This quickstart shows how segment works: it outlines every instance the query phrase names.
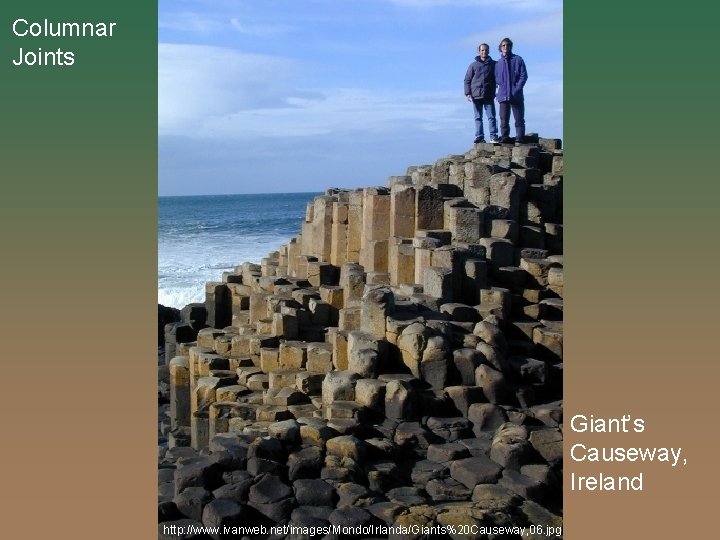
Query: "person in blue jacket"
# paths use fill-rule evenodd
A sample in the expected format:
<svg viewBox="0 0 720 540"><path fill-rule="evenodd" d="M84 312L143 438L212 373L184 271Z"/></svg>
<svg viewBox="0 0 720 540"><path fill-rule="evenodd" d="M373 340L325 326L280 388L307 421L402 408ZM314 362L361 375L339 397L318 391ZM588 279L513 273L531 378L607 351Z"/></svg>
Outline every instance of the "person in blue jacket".
<svg viewBox="0 0 720 540"><path fill-rule="evenodd" d="M475 136L474 143L485 142L484 138L482 118L484 109L487 116L491 142L498 142L498 136L494 101L496 85L495 80L495 61L489 55L489 45L483 43L478 46L478 55L468 68L464 80L464 92L467 100L473 102L475 121Z"/></svg>
<svg viewBox="0 0 720 540"><path fill-rule="evenodd" d="M509 119L511 110L515 121L516 139L517 144L524 142L525 130L525 122L524 115L525 111L523 89L528 77L526 67L522 58L512 52L513 43L509 38L505 38L500 42L499 49L501 57L495 64L495 77L497 85L497 99L499 107L501 142L509 142Z"/></svg>

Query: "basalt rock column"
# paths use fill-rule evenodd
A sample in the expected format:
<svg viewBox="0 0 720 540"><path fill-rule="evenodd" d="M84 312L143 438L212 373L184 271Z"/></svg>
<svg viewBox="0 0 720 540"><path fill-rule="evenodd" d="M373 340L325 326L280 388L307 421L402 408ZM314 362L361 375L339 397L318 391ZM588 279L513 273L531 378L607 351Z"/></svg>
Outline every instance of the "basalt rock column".
<svg viewBox="0 0 720 540"><path fill-rule="evenodd" d="M330 262L331 254L332 232L332 224L333 204L336 198L329 196L315 197L314 205L313 224L313 254L323 262Z"/></svg>
<svg viewBox="0 0 720 540"><path fill-rule="evenodd" d="M330 261L334 266L340 266L347 260L348 254L348 222L349 206L348 202L337 201L339 202L333 202L332 215L332 235Z"/></svg>
<svg viewBox="0 0 720 540"><path fill-rule="evenodd" d="M378 271L387 272L387 243L390 233L390 196L387 188L366 188L363 192L363 215L360 256L360 261L366 272Z"/></svg>
<svg viewBox="0 0 720 540"><path fill-rule="evenodd" d="M432 230L435 229L443 229L443 199L441 191L437 188L427 185L416 190L415 215L416 229Z"/></svg>
<svg viewBox="0 0 720 540"><path fill-rule="evenodd" d="M361 329L377 339L382 340L385 338L386 330L386 318L394 313L395 302L393 293L389 287L376 287L371 288L363 295L361 303Z"/></svg>
<svg viewBox="0 0 720 540"><path fill-rule="evenodd" d="M363 190L355 190L349 193L348 219L347 240L347 261L356 263L360 262L360 255L362 243L363 227L363 210L364 194Z"/></svg>
<svg viewBox="0 0 720 540"><path fill-rule="evenodd" d="M170 405L171 409L170 416L172 429L190 426L190 387L189 356L177 356L170 361L169 369L170 373Z"/></svg>
<svg viewBox="0 0 720 540"><path fill-rule="evenodd" d="M414 186L405 184L396 184L392 186L390 196L390 226L389 237L399 237L412 238L415 233L415 207L416 189Z"/></svg>
<svg viewBox="0 0 720 540"><path fill-rule="evenodd" d="M207 311L207 322L208 326L216 328L223 328L230 325L232 321L232 302L229 289L225 283L210 282L206 284L205 290L206 294L206 299L205 303Z"/></svg>
<svg viewBox="0 0 720 540"><path fill-rule="evenodd" d="M393 237L390 241L388 255L388 271L390 275L390 284L392 285L416 283L415 278L415 251L412 238L407 238Z"/></svg>
<svg viewBox="0 0 720 540"><path fill-rule="evenodd" d="M432 265L432 255L433 251L441 246L442 242L438 239L425 237L416 237L413 240L414 253L415 257L414 276L414 283L423 284L424 280L425 270Z"/></svg>

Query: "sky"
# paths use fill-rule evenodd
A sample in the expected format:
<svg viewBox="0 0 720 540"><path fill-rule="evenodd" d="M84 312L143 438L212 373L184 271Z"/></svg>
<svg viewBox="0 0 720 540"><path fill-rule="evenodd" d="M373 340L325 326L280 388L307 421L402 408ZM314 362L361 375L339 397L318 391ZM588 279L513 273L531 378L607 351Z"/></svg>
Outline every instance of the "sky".
<svg viewBox="0 0 720 540"><path fill-rule="evenodd" d="M158 115L159 196L295 192L319 192L331 187L355 188L387 184L387 177L405 174L408 166L428 164L452 154L463 154L473 147L474 129L472 106L463 95L463 78L482 41L490 44L491 56L497 60L499 40L509 36L514 43L513 51L524 58L529 76L525 89L527 132L562 139L563 105L563 51L562 0L159 0Z"/></svg>

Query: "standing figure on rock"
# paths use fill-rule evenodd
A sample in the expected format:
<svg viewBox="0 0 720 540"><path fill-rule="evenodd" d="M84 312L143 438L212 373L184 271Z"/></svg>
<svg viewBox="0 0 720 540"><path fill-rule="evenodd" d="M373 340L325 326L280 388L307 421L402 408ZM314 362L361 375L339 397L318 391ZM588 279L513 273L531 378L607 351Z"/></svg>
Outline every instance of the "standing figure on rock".
<svg viewBox="0 0 720 540"><path fill-rule="evenodd" d="M512 52L513 43L509 38L505 38L500 42L499 49L501 57L495 64L495 77L497 85L497 98L499 105L501 142L505 143L509 142L509 118L511 109L515 121L516 137L516 143L523 143L525 134L524 103L523 89L528 77L526 67L522 58Z"/></svg>
<svg viewBox="0 0 720 540"><path fill-rule="evenodd" d="M467 100L473 102L475 121L475 144L484 142L482 117L484 109L487 116L490 135L490 142L498 142L498 136L494 101L496 85L495 80L495 61L489 55L489 46L483 42L478 48L479 53L474 62L468 67L464 81L464 92Z"/></svg>

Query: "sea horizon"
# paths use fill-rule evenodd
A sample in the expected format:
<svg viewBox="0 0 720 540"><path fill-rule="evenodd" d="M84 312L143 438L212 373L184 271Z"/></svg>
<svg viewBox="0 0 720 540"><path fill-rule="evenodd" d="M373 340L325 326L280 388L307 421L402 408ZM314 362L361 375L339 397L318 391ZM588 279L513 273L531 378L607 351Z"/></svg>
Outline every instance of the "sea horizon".
<svg viewBox="0 0 720 540"><path fill-rule="evenodd" d="M272 195L296 195L313 194L313 197L322 193L314 191L284 191L282 192L234 193L225 193L217 194L219 193L205 194L191 194L157 195L158 198L178 198L201 197L215 197L238 196L252 196L259 195L257 196Z"/></svg>

